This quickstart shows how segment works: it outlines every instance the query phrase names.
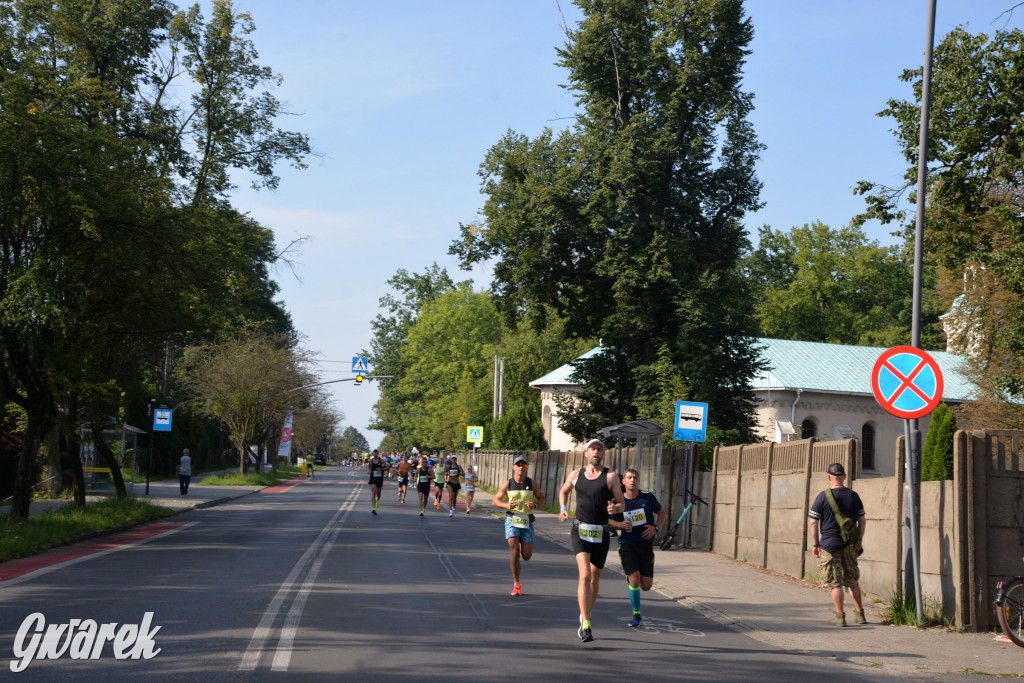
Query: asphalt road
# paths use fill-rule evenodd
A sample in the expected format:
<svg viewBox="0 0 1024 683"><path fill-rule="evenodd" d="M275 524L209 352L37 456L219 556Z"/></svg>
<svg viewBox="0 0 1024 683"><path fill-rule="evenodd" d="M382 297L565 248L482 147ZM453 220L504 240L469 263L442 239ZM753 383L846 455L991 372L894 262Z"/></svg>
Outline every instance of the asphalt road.
<svg viewBox="0 0 1024 683"><path fill-rule="evenodd" d="M534 558L523 566L523 597L510 597L511 577L501 519L481 511L467 515L462 501L454 518L431 507L420 518L413 490L406 505L397 505L395 483L387 480L379 515L371 515L363 470L331 468L318 471L316 480L271 489L173 517L142 539L0 583L0 655L2 671L13 680L167 681L294 680L397 680L584 679L817 681L825 674L849 680L881 680L843 663L822 664L768 647L653 592L643 594L644 627L628 629L630 610L623 576L607 570L593 617L595 642L584 644L577 639L576 568L570 552L538 537ZM31 661L23 672L11 675L9 665L23 658L32 638L17 638L29 615L40 613L51 626L93 619L98 624L139 624L152 611L153 648L160 651L150 659L118 660L108 642L94 659L72 659L70 652L85 649L82 625L77 626L61 658ZM608 562L618 563L613 544ZM477 502L490 502L481 491Z"/></svg>

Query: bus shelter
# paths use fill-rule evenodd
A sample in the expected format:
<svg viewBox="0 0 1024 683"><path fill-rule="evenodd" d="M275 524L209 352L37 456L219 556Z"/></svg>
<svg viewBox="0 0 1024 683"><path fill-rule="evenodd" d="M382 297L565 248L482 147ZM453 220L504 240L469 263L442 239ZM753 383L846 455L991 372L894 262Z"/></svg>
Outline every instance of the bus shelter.
<svg viewBox="0 0 1024 683"><path fill-rule="evenodd" d="M656 495L660 495L662 461L662 434L666 429L655 423L647 420L636 420L603 428L598 431L606 438L616 437L616 450L614 459L615 471L621 473L631 465L624 463L622 439L635 439L634 462L631 466L641 474L641 487L650 489ZM653 449L653 458L644 458L645 448L649 454Z"/></svg>

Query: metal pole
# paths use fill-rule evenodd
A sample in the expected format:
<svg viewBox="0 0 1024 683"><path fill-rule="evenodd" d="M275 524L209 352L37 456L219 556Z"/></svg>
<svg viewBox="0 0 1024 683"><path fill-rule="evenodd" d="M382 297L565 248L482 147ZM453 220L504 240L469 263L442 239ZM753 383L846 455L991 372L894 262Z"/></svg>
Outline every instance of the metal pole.
<svg viewBox="0 0 1024 683"><path fill-rule="evenodd" d="M499 385L498 356L495 354L493 366L494 374L492 396L492 416L495 421L498 419L498 397Z"/></svg>
<svg viewBox="0 0 1024 683"><path fill-rule="evenodd" d="M927 18L925 56L923 67L916 207L912 313L912 346L920 348L920 329L922 298L923 264L923 235L924 231L931 87L936 5L936 0L929 0ZM920 469L916 462L920 452L918 421L914 419L905 422L906 458L906 494L905 499L909 523L905 531L905 540L909 540L911 551L910 556L918 623L923 623L923 614L920 573L919 524L918 492L920 487Z"/></svg>
<svg viewBox="0 0 1024 683"><path fill-rule="evenodd" d="M691 446L688 442L685 448L683 482L682 506L684 510L687 503L688 495L690 466ZM688 525L684 525L680 530L681 534L680 539L680 546L685 547L687 539L687 532Z"/></svg>
<svg viewBox="0 0 1024 683"><path fill-rule="evenodd" d="M152 461L154 446L154 441L155 433L153 427L154 409L155 399L150 399L147 409L149 438L148 460L146 478L146 486L145 495L149 495L150 478L152 466Z"/></svg>
<svg viewBox="0 0 1024 683"><path fill-rule="evenodd" d="M499 373L498 396L498 418L500 419L503 415L503 390L504 366L505 358L501 357L499 360Z"/></svg>

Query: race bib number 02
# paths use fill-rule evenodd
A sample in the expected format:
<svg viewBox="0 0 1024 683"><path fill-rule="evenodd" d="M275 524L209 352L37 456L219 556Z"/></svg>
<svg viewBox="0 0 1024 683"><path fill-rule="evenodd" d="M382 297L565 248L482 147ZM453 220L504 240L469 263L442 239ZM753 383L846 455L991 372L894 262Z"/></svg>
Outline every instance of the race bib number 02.
<svg viewBox="0 0 1024 683"><path fill-rule="evenodd" d="M580 523L578 529L578 533L581 540L589 542L598 543L602 542L603 538L604 527L600 525Z"/></svg>

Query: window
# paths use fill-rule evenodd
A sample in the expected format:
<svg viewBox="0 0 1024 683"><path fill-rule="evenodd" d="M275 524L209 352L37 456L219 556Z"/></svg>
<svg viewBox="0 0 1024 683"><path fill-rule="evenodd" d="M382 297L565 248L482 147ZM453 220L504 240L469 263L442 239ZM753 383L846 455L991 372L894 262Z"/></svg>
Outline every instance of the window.
<svg viewBox="0 0 1024 683"><path fill-rule="evenodd" d="M861 470L875 470L875 430L873 426L869 424L864 424L861 431Z"/></svg>
<svg viewBox="0 0 1024 683"><path fill-rule="evenodd" d="M807 418L801 422L801 439L806 439L817 436L816 429L816 423L811 418Z"/></svg>

